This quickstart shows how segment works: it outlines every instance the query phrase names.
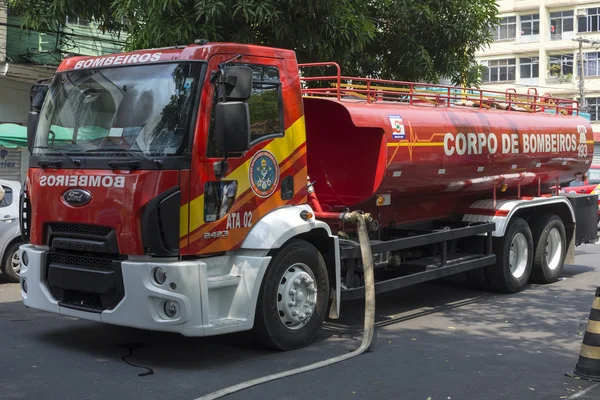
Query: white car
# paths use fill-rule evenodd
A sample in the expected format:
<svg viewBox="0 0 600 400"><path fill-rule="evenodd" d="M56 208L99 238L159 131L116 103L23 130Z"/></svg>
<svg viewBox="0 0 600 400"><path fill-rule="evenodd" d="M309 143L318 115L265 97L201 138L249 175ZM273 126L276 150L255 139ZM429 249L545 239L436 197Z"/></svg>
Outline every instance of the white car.
<svg viewBox="0 0 600 400"><path fill-rule="evenodd" d="M18 252L19 246L23 243L21 237L19 219L19 197L21 189L21 185L19 182L0 179L0 186L4 192L4 197L0 199L0 268L5 279L11 282L19 282L20 262ZM0 198L2 192L0 189Z"/></svg>

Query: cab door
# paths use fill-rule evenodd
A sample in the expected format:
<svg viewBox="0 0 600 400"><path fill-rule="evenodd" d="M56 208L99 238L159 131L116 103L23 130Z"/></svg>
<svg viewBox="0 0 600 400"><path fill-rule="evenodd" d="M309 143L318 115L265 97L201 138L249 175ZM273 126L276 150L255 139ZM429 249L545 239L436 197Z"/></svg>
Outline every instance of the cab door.
<svg viewBox="0 0 600 400"><path fill-rule="evenodd" d="M305 135L298 76L295 62L277 58L245 56L227 65L243 65L252 69L253 76L252 95L247 101L250 110L251 138L250 149L242 154L229 154L226 171L221 178L214 172L224 158L216 149L214 111L217 101L215 86L209 81L212 72L217 70L218 64L234 58L234 54L213 56L209 61L207 79L204 86L201 110L207 110L199 121L202 125L197 131L190 177L190 201L188 206L189 228L187 236L181 240L189 246L189 254L210 254L223 252L239 248L254 224L271 211L282 206L306 202L306 162ZM286 74L286 68L290 68L291 63L294 67L293 74Z"/></svg>

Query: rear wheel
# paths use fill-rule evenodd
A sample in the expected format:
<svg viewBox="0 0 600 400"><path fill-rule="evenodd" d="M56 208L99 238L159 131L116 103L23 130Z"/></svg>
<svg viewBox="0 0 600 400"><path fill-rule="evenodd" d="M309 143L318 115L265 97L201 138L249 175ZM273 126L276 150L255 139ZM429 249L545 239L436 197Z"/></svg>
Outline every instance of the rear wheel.
<svg viewBox="0 0 600 400"><path fill-rule="evenodd" d="M533 257L533 240L531 231L526 221L521 218L515 218L508 227L505 233L504 237L495 239L494 244L494 252L497 258L496 264L487 268L487 275L491 285L496 290L509 293L513 293L521 291L526 285L531 274Z"/></svg>
<svg viewBox="0 0 600 400"><path fill-rule="evenodd" d="M16 283L20 282L20 264L19 251L20 243L16 242L8 246L4 254L2 265L2 271L5 277L9 282Z"/></svg>
<svg viewBox="0 0 600 400"><path fill-rule="evenodd" d="M533 222L532 227L532 233L535 246L535 252L531 277L532 282L545 284L549 283L556 282L562 272L566 255L566 232L562 220L557 216L553 214L549 214L541 217Z"/></svg>
<svg viewBox="0 0 600 400"><path fill-rule="evenodd" d="M309 243L301 240L293 240L278 251L272 260L267 270L262 283L256 311L254 331L256 340L268 347L280 350L290 350L306 346L314 339L321 327L326 314L329 297L329 282L327 270L324 260L316 248Z"/></svg>

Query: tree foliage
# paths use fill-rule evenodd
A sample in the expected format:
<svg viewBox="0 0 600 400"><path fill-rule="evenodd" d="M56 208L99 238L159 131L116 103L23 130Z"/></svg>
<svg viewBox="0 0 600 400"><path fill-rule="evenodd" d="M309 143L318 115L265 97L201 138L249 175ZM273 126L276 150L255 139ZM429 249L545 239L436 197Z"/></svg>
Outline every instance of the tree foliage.
<svg viewBox="0 0 600 400"><path fill-rule="evenodd" d="M189 43L198 37L210 40L258 44L293 49L301 62L331 60L341 63L346 72L392 79L437 81L440 77L452 78L457 83L476 84L480 76L474 57L477 50L491 42L489 27L497 23L497 6L494 0L198 0L5 0L21 12L23 26L41 31L55 30L68 14L96 20L102 29L113 31L127 30L129 49L149 48Z"/></svg>

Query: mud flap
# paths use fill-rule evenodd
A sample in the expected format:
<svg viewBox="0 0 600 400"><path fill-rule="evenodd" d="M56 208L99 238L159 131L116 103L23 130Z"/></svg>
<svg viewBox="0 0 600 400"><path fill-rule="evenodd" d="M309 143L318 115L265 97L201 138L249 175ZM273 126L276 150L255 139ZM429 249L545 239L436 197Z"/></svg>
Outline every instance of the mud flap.
<svg viewBox="0 0 600 400"><path fill-rule="evenodd" d="M576 222L575 243L576 246L588 243L595 243L598 236L598 195L565 194L564 196L569 200L574 209Z"/></svg>

